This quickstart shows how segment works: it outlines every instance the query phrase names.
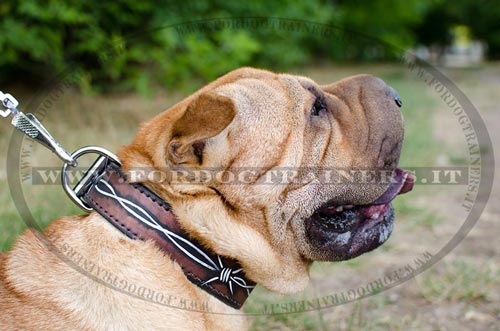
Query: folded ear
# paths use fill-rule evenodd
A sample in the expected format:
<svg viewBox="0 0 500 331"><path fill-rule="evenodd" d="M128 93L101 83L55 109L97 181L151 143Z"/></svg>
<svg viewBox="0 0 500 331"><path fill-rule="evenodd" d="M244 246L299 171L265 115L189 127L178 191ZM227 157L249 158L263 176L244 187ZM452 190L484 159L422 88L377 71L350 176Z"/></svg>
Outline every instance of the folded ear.
<svg viewBox="0 0 500 331"><path fill-rule="evenodd" d="M167 155L170 161L175 164L201 164L203 160L203 153L207 139L215 136L225 129L232 121L236 113L236 109L233 101L228 97L223 96L210 92L202 94L190 103L182 117L173 125L172 136L167 148Z"/></svg>

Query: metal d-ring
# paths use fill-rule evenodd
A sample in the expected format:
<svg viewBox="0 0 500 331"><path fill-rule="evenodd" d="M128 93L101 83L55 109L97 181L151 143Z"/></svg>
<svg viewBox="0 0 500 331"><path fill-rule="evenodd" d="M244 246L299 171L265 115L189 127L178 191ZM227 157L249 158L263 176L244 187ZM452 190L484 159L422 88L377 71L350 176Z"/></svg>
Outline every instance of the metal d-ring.
<svg viewBox="0 0 500 331"><path fill-rule="evenodd" d="M80 156L87 154L95 154L100 155L100 158L91 166L82 180L72 189L69 184L67 172L69 167L74 167L73 165L66 163L63 166L61 174L61 180L63 188L71 200L78 206L86 212L90 212L94 209L90 207L75 193L78 191L78 187L82 187L89 179L93 178L94 173L97 169L99 164L108 159L115 162L120 165L121 164L117 156L105 149L97 146L87 146L77 150L71 154L72 159L76 161Z"/></svg>

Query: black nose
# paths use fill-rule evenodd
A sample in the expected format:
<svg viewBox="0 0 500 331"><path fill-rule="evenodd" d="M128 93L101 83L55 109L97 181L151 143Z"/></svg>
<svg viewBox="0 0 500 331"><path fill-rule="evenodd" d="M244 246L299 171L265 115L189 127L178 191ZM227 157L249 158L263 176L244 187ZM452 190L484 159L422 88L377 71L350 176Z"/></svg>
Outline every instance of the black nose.
<svg viewBox="0 0 500 331"><path fill-rule="evenodd" d="M402 108L402 102L401 98L398 93L394 88L390 87L389 88L389 93L390 95L394 100L398 107Z"/></svg>

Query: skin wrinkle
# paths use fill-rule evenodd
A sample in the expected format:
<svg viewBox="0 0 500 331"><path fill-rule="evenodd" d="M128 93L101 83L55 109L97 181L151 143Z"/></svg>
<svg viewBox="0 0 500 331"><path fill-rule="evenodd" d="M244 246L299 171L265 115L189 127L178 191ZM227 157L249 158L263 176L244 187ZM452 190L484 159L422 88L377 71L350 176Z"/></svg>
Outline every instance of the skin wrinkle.
<svg viewBox="0 0 500 331"><path fill-rule="evenodd" d="M236 215L238 214L238 211L236 207L231 204L228 200L220 191L215 188L211 187L215 194L219 196L221 200L228 209Z"/></svg>
<svg viewBox="0 0 500 331"><path fill-rule="evenodd" d="M283 82L280 80L280 84L279 85L282 89L282 91L288 95L287 102L287 109L289 109L294 108L290 105L292 98L292 97ZM291 192L295 189L290 189L291 185L287 185L287 186L283 191L281 195L285 197L285 201L289 192ZM291 138L291 131L289 131L287 136L286 139L285 146L289 146L288 142ZM305 136L305 129L303 132L301 141L300 142L302 146L304 144ZM282 149L282 153L280 156L280 161L281 161L283 153L286 152L286 149ZM301 83L299 79L297 81L303 88L307 90ZM303 114L306 110L306 107L302 107L303 111ZM304 154L302 154L302 156L301 161L303 161ZM302 187L306 185L310 183L308 183L300 187ZM301 164L304 162L299 162Z"/></svg>
<svg viewBox="0 0 500 331"><path fill-rule="evenodd" d="M237 157L236 156L232 156L227 165L227 166L224 167L223 173L227 173L233 166L237 159Z"/></svg>
<svg viewBox="0 0 500 331"><path fill-rule="evenodd" d="M280 154L276 161L270 165L266 167L263 171L259 171L258 177L250 183L254 184L256 183L265 175L271 170L283 162L283 155L287 152L286 150L286 146L288 146L288 142L291 137L291 132L288 132L288 133L283 143L277 144L280 148Z"/></svg>
<svg viewBox="0 0 500 331"><path fill-rule="evenodd" d="M343 129L342 125L344 120L342 117L342 114L338 114L340 115L334 119L340 124L337 126L339 139L343 144L344 141L343 139L344 135ZM339 108L347 108L349 111L350 109L350 108L347 104L347 103L342 100L343 99L334 96L333 94L327 93L330 97L335 98L336 102L338 102L341 104ZM348 165L351 166L351 164Z"/></svg>
<svg viewBox="0 0 500 331"><path fill-rule="evenodd" d="M389 154L391 158L387 160L384 164L386 166L395 166L395 164L394 163L398 161L398 157L397 156L398 152L401 148L402 143L401 142L397 144L393 146L394 147L390 150Z"/></svg>
<svg viewBox="0 0 500 331"><path fill-rule="evenodd" d="M304 143L306 140L307 129L304 129L301 136L301 145L304 145ZM301 156L301 159L300 164L306 164L306 162L304 162L304 158L307 157L308 157L304 152ZM310 121L310 117L309 114L305 114L306 111L309 111L305 108L303 108L304 110L303 112L305 117ZM288 193L294 191L292 190L287 190L287 196L288 194ZM310 92L307 88L305 89L309 92ZM305 185L302 186L298 188L299 189ZM310 103L305 103L308 104ZM309 124L311 123L306 123ZM307 128L307 125L306 126Z"/></svg>
<svg viewBox="0 0 500 331"><path fill-rule="evenodd" d="M330 147L330 143L332 136L333 132L332 121L335 120L333 113L333 111L330 111L328 103L326 103L327 118L318 120L328 121L328 133L325 144L323 146L319 159L316 163L316 166L322 167L321 166L325 158L328 153L328 148ZM305 86L301 84L313 97L312 103L314 104L316 98L321 98L320 92L318 92L314 86ZM312 122L313 119L311 113L306 113L307 121ZM304 131L303 138L306 132ZM304 161L302 158L302 164ZM300 189L301 187L297 188ZM307 112L307 108L306 109Z"/></svg>
<svg viewBox="0 0 500 331"><path fill-rule="evenodd" d="M366 124L367 130L367 132L365 144L365 148L364 152L366 153L368 150L370 146L371 136L371 128L369 124L367 126ZM364 103L363 92L362 88L359 88L358 96L358 100L363 107L365 106ZM368 115L365 113L363 113L364 118L367 124L369 122Z"/></svg>
<svg viewBox="0 0 500 331"><path fill-rule="evenodd" d="M264 228L266 232L267 230L267 236L268 234L269 238L272 238L273 236L271 232L271 224L267 216L267 208L265 207L261 207L259 210L264 220Z"/></svg>
<svg viewBox="0 0 500 331"><path fill-rule="evenodd" d="M380 145L380 147L377 156L377 164L381 167L383 167L384 163L383 156L385 155L382 155L385 141L388 139L387 135L384 135L384 136Z"/></svg>
<svg viewBox="0 0 500 331"><path fill-rule="evenodd" d="M327 139L324 145L321 155L320 159L318 162L319 165L321 165L326 157L326 156L328 153L328 148L330 144L333 133L333 128L332 123L333 122L329 121L329 127Z"/></svg>
<svg viewBox="0 0 500 331"><path fill-rule="evenodd" d="M282 211L281 216L282 222L280 223L286 227L291 226L292 226L291 224L296 215L297 215L298 211L299 208L297 206L292 212L289 218L287 220L285 213L283 212ZM295 231L292 230L291 232L295 238L295 235L296 237Z"/></svg>

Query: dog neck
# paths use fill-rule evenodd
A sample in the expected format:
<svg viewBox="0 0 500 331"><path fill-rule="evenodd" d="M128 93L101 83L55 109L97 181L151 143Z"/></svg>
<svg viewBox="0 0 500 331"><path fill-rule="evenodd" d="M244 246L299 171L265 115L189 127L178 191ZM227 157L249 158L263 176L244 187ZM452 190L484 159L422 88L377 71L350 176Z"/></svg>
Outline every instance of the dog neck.
<svg viewBox="0 0 500 331"><path fill-rule="evenodd" d="M79 197L114 226L128 237L134 240L152 240L177 263L180 265L185 275L190 281L231 307L239 310L256 284L245 278L243 270L236 260L222 257L206 249L182 229L169 204L145 186L140 184L128 184L117 163L109 162L100 176L95 176Z"/></svg>

